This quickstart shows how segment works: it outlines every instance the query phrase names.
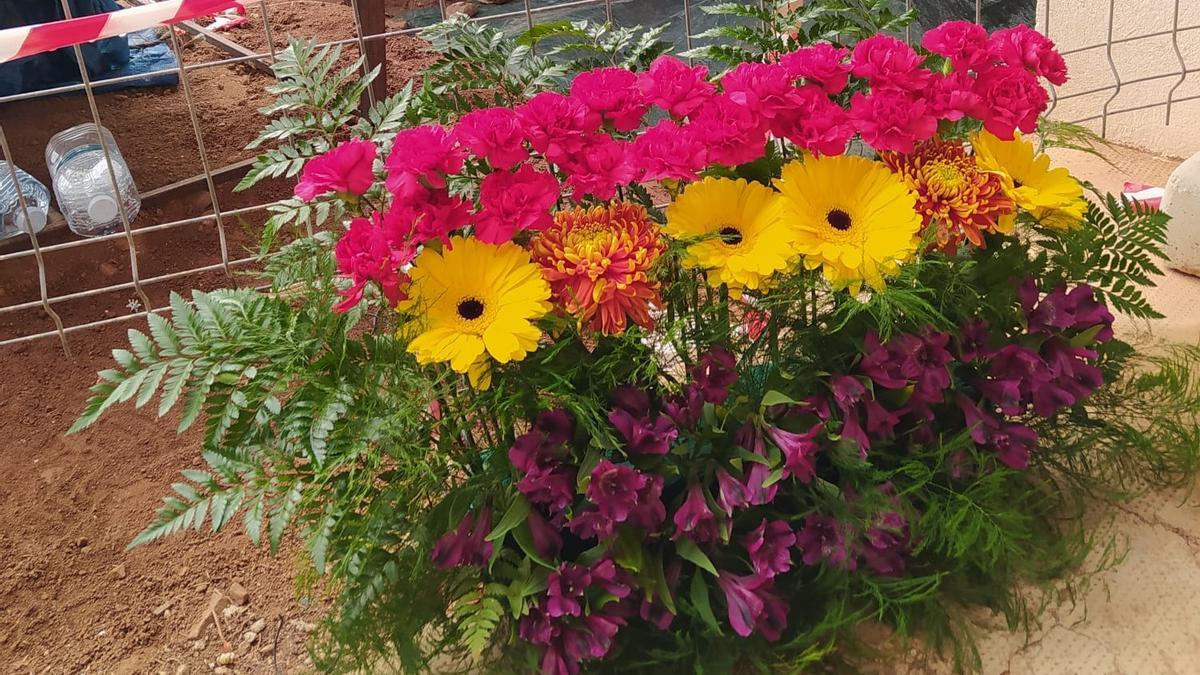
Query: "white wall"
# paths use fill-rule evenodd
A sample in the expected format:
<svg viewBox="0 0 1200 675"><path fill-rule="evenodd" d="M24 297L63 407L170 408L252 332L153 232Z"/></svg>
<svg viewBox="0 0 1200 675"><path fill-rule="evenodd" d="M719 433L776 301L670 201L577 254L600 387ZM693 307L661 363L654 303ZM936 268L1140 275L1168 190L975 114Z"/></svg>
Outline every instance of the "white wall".
<svg viewBox="0 0 1200 675"><path fill-rule="evenodd" d="M1111 46L1112 59L1123 82L1158 75L1173 75L1135 84L1125 84L1109 105L1107 137L1113 141L1176 157L1186 157L1200 151L1200 99L1178 103L1172 106L1170 127L1165 124L1166 108L1161 106L1133 112L1111 114L1117 110L1147 104L1165 102L1169 91L1179 80L1181 67L1169 35L1164 35ZM1037 16L1038 28L1049 35L1063 52L1107 42L1110 0L1038 0ZM1116 0L1112 33L1113 41L1171 29L1176 0ZM1057 91L1060 97L1110 86L1116 83L1104 47L1066 55L1071 79ZM1178 44L1187 68L1195 69L1175 91L1174 99L1200 95L1200 29L1178 33ZM1106 101L1113 96L1113 89L1058 101L1050 116L1058 119L1075 120L1100 114ZM1179 27L1200 26L1200 0L1179 0ZM1099 132L1102 124L1097 119L1086 124Z"/></svg>

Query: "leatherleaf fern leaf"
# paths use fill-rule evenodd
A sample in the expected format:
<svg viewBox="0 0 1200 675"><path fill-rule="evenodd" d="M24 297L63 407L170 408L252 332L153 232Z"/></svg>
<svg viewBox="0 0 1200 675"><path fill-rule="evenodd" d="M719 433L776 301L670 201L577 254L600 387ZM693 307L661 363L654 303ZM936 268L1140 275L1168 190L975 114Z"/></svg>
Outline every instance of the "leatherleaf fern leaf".
<svg viewBox="0 0 1200 675"><path fill-rule="evenodd" d="M1163 250L1169 216L1161 211L1149 209L1124 197L1107 194L1098 202L1089 203L1083 223L1077 228L1064 232L1044 230L1036 243L1047 252L1051 272L1062 283L1087 283L1093 287L1098 298L1116 311L1137 318L1162 318L1162 314L1155 310L1146 299L1143 289L1156 286L1154 278L1163 274L1158 265L1165 258Z"/></svg>

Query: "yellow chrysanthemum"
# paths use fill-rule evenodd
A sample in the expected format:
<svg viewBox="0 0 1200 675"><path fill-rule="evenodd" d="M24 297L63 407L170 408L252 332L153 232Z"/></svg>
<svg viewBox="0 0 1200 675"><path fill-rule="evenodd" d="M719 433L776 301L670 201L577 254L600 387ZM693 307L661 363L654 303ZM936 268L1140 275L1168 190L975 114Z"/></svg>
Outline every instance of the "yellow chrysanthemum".
<svg viewBox="0 0 1200 675"><path fill-rule="evenodd" d="M536 348L542 332L533 322L550 312L550 287L525 250L512 243L495 245L456 236L444 252L426 248L415 261L411 274L410 297L399 305L399 310L416 315L405 331L413 336L408 348L421 364L447 362L455 372L468 374L473 385L485 389L490 386L490 361L501 363L521 360Z"/></svg>
<svg viewBox="0 0 1200 675"><path fill-rule="evenodd" d="M741 180L709 177L688 186L667 209L665 231L675 238L699 240L688 248L683 263L686 267L706 270L709 284L715 287L725 283L736 296L744 289L757 289L764 286L772 275L787 268L796 254L794 233L782 219L782 205L777 194L766 186Z"/></svg>
<svg viewBox="0 0 1200 675"><path fill-rule="evenodd" d="M1087 207L1082 186L1065 168L1051 168L1049 155L1036 153L1032 143L1022 139L1018 133L1012 141L1004 141L985 131L972 136L972 144L979 166L1000 175L1006 193L1018 206L1027 211L1044 226L1059 229L1069 229L1078 225L1083 219ZM1015 214L1004 217L1002 225L1011 226Z"/></svg>
<svg viewBox="0 0 1200 675"><path fill-rule="evenodd" d="M827 279L836 286L848 285L856 293L863 281L877 289L883 288L885 275L894 274L901 263L911 258L916 249L922 220L916 209L916 198L903 181L882 164L857 156L827 156L796 161L784 166L776 185L784 198L786 218L797 233L797 245L808 269L822 268Z"/></svg>

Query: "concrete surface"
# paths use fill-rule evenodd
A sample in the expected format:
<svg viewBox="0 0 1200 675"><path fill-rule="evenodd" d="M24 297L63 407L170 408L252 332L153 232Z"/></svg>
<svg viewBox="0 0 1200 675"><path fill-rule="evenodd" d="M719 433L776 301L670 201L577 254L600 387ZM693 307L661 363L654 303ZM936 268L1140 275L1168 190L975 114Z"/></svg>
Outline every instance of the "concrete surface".
<svg viewBox="0 0 1200 675"><path fill-rule="evenodd" d="M1189 494L1183 491L1155 494L1118 507L1113 520L1097 524L1104 529L1113 528L1125 539L1126 557L1115 569L1101 574L1075 607L1069 603L1048 612L1042 628L1029 638L999 629L988 634L981 644L985 675L1187 675L1200 673L1200 539L1200 489ZM1151 293L1152 303L1168 317L1151 323L1118 318L1117 332L1127 339L1200 343L1200 278L1169 271ZM1108 154L1115 167L1080 152L1053 152L1056 161L1104 190L1119 191L1125 179L1162 186L1179 161L1124 148L1115 148ZM928 668L908 672L931 672Z"/></svg>
<svg viewBox="0 0 1200 675"><path fill-rule="evenodd" d="M1200 72L1184 72L1200 68L1200 29L1200 2L1187 0L1037 0L1037 27L1048 34L1065 54L1072 79L1057 90L1059 100L1051 115L1057 119L1076 120L1099 115L1107 102L1110 112L1166 102L1171 89L1175 88L1173 100L1200 95ZM1107 135L1111 140L1183 158L1200 150L1200 98L1172 105L1171 124L1167 126L1165 105L1108 116ZM1112 45L1108 48L1110 5L1113 9L1111 31ZM1178 32L1174 43L1170 34L1173 24L1184 30ZM1099 131L1102 123L1093 119L1086 124ZM1138 40L1129 39L1156 33L1168 33ZM1119 92L1114 88L1118 75L1122 83Z"/></svg>

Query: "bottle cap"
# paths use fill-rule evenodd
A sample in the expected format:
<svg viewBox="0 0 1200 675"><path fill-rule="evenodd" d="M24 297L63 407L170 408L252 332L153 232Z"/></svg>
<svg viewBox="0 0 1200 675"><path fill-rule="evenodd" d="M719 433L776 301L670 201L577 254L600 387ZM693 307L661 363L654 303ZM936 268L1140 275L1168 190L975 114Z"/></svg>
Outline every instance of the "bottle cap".
<svg viewBox="0 0 1200 675"><path fill-rule="evenodd" d="M28 223L26 219L25 210L18 208L14 216L14 224L22 231L28 233L40 233L44 228L47 221L47 213L44 208L32 205L27 205L28 217Z"/></svg>
<svg viewBox="0 0 1200 675"><path fill-rule="evenodd" d="M105 194L101 194L92 197L89 202L87 208L87 212L90 219L97 224L102 224L107 223L115 219L118 214L118 205L115 199L111 195Z"/></svg>

